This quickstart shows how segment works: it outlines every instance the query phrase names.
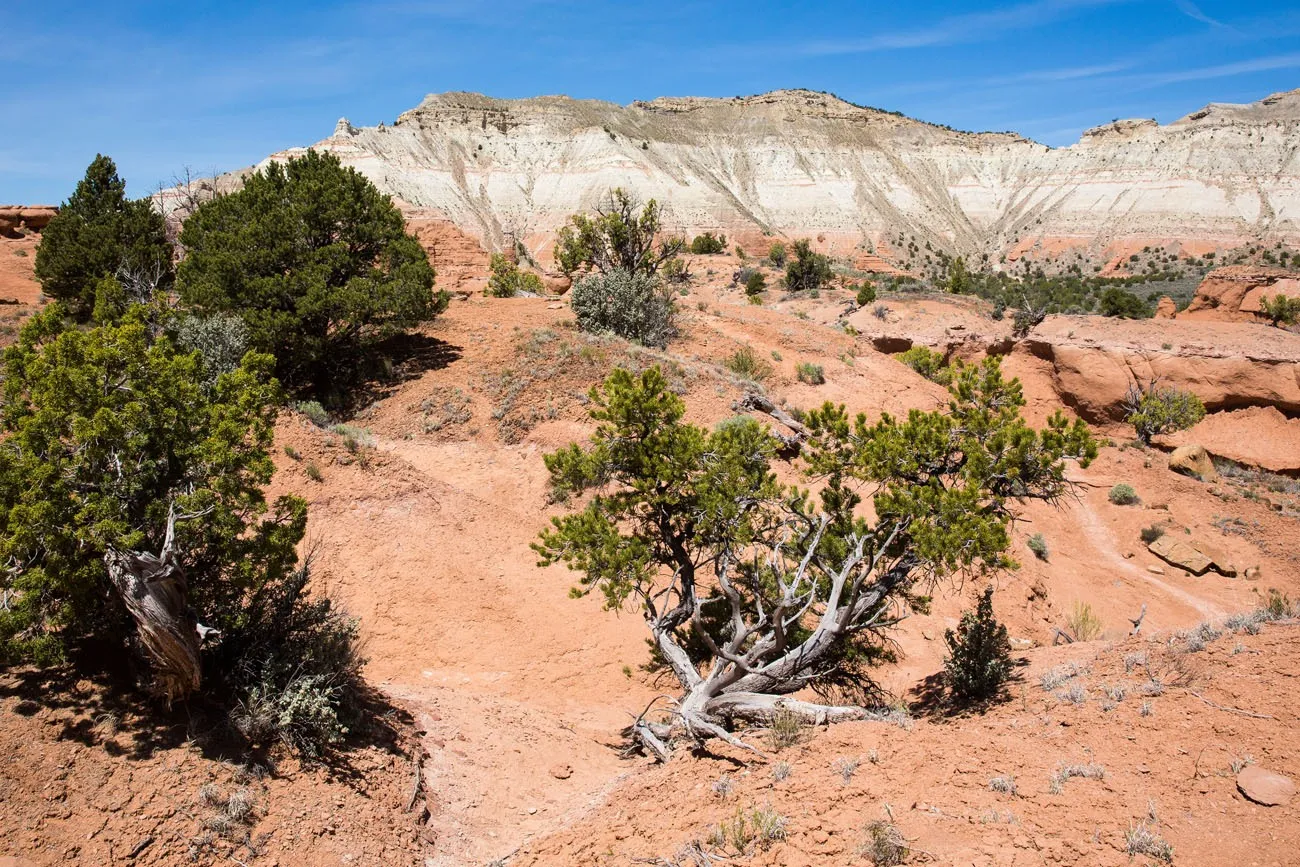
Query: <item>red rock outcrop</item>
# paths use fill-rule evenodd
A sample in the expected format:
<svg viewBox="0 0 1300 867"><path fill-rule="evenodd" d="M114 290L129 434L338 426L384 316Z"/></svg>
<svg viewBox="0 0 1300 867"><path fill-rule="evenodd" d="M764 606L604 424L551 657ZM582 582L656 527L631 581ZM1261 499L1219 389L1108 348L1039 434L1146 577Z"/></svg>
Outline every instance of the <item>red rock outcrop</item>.
<svg viewBox="0 0 1300 867"><path fill-rule="evenodd" d="M22 230L37 231L43 229L58 212L57 206L41 205L0 205L0 236L12 238L21 237Z"/></svg>
<svg viewBox="0 0 1300 867"><path fill-rule="evenodd" d="M1300 273L1286 269L1244 265L1219 267L1208 274L1198 288L1195 297L1186 310L1178 314L1179 319L1193 319L1254 322L1264 320L1260 314L1262 298L1280 294L1300 298Z"/></svg>

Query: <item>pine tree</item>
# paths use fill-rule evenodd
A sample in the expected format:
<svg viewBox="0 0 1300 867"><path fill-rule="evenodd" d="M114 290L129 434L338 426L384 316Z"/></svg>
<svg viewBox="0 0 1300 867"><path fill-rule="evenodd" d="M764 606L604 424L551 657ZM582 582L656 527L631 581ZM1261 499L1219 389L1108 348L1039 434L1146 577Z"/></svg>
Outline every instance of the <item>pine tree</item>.
<svg viewBox="0 0 1300 867"><path fill-rule="evenodd" d="M995 696L1010 674L1011 659L1007 629L995 619L992 606L993 588L990 584L984 591L974 611L967 611L963 614L957 631L946 630L945 639L949 653L945 663L950 693L958 702L980 701Z"/></svg>
<svg viewBox="0 0 1300 867"><path fill-rule="evenodd" d="M35 263L35 273L46 295L65 302L73 314L84 320L94 311L97 288L108 285L104 278L112 278L135 294L145 295L152 290L168 290L173 283L172 248L166 237L164 220L149 199L128 200L125 191L126 186L111 158L98 154L71 196L43 232Z"/></svg>

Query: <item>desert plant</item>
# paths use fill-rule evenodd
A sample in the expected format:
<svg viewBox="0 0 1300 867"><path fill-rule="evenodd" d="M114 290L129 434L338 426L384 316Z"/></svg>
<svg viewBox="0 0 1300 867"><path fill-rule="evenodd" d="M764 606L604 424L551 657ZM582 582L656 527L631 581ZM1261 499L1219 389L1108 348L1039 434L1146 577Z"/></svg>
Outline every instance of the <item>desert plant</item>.
<svg viewBox="0 0 1300 867"><path fill-rule="evenodd" d="M536 295L544 294L544 286L539 276L533 273L523 271L503 253L493 253L490 258L490 275L485 294L494 297L502 298L513 297L521 293Z"/></svg>
<svg viewBox="0 0 1300 867"><path fill-rule="evenodd" d="M731 818L714 827L709 836L709 841L711 845L743 855L768 848L774 843L786 837L786 818L769 806L751 808L738 808Z"/></svg>
<svg viewBox="0 0 1300 867"><path fill-rule="evenodd" d="M1300 297L1289 297L1282 294L1277 294L1271 298L1263 296L1260 300L1261 313L1275 326L1295 325L1300 316Z"/></svg>
<svg viewBox="0 0 1300 867"><path fill-rule="evenodd" d="M775 267L780 268L785 266L787 259L787 250L784 244L780 242L774 242L770 247L768 253L768 259Z"/></svg>
<svg viewBox="0 0 1300 867"><path fill-rule="evenodd" d="M1160 836L1145 820L1129 827L1125 835L1126 850L1130 858L1141 855L1149 857L1166 864L1172 864L1174 852L1173 847Z"/></svg>
<svg viewBox="0 0 1300 867"><path fill-rule="evenodd" d="M921 345L917 345L895 356L898 360L926 378L932 381L945 386L951 383L953 375L953 371L943 354L929 349Z"/></svg>
<svg viewBox="0 0 1300 867"><path fill-rule="evenodd" d="M858 307L863 307L874 302L877 296L876 290L873 284L869 281L864 281L857 289L855 295L855 302Z"/></svg>
<svg viewBox="0 0 1300 867"><path fill-rule="evenodd" d="M872 315L880 321L885 321L890 313L890 309L887 305L883 304L876 304L872 310Z"/></svg>
<svg viewBox="0 0 1300 867"><path fill-rule="evenodd" d="M804 362L796 365L796 376L799 381L807 384L816 385L824 384L826 380L824 372L824 368L820 365Z"/></svg>
<svg viewBox="0 0 1300 867"><path fill-rule="evenodd" d="M1135 490L1131 485L1124 483L1118 483L1111 488L1108 494L1108 498L1111 503L1117 505L1130 505L1139 502L1139 498Z"/></svg>
<svg viewBox="0 0 1300 867"><path fill-rule="evenodd" d="M851 782L852 778L861 764L861 760L856 758L839 757L832 764L832 768L842 781L846 785Z"/></svg>
<svg viewBox="0 0 1300 867"><path fill-rule="evenodd" d="M865 718L861 707L824 706L780 697L803 687L824 685L878 656L893 605L911 599L917 582L937 574L981 575L1008 565L1010 501L1021 498L1058 499L1067 489L1063 461L1067 456L1090 462L1097 448L1085 426L1056 414L1041 433L1028 427L1018 413L1023 401L1019 382L1004 380L996 358L963 369L952 387L948 411L912 412L905 421L886 415L874 424L829 403L805 416L809 434L801 458L824 482L817 499L779 483L772 471L773 438L750 418L711 431L681 421L686 408L656 367L638 375L619 369L589 395L596 430L590 446L573 445L545 457L554 499L590 492L581 510L556 518L534 546L543 565L562 561L581 575L577 594L600 591L611 608L633 603L643 612L655 646L682 688L670 723L639 719L628 732L645 750L662 758L670 755L669 739L678 735L740 742L719 721L767 724L778 707L798 713L808 722ZM862 518L857 484L874 492L873 519ZM919 465L934 468L921 480L898 468ZM989 443L1016 444L992 451Z"/></svg>
<svg viewBox="0 0 1300 867"><path fill-rule="evenodd" d="M819 289L833 277L829 258L812 250L810 240L802 239L793 243L794 258L787 262L785 276L786 287L790 292L806 291L811 292Z"/></svg>
<svg viewBox="0 0 1300 867"><path fill-rule="evenodd" d="M1140 537L1142 542L1149 545L1154 542L1165 534L1165 528L1157 523L1144 528L1140 532Z"/></svg>
<svg viewBox="0 0 1300 867"><path fill-rule="evenodd" d="M657 278L650 274L617 270L602 274L592 274L578 280L570 290L570 303L580 329L594 333L609 332L647 346L663 348L676 333L674 324L676 308L671 294Z"/></svg>
<svg viewBox="0 0 1300 867"><path fill-rule="evenodd" d="M996 696L1011 673L1010 645L1006 628L995 619L992 606L993 588L990 584L984 591L975 609L963 613L958 629L946 631L944 638L949 652L945 660L946 685L950 695L957 702L979 701Z"/></svg>
<svg viewBox="0 0 1300 867"><path fill-rule="evenodd" d="M322 472L317 464L313 462L308 462L304 467L304 474L312 481L319 483L324 481L324 477Z"/></svg>
<svg viewBox="0 0 1300 867"><path fill-rule="evenodd" d="M690 271L688 261L679 257L674 257L667 260L662 267L662 274L665 281L669 283L681 285L689 283L693 276Z"/></svg>
<svg viewBox="0 0 1300 867"><path fill-rule="evenodd" d="M1014 776L1007 775L991 778L989 782L989 788L994 792L1016 796L1018 791Z"/></svg>
<svg viewBox="0 0 1300 867"><path fill-rule="evenodd" d="M147 301L153 291L167 292L173 284L173 249L167 238L163 217L149 199L129 200L125 197L126 182L119 177L113 160L98 154L69 198L41 233L41 242L36 252L34 271L46 296L65 302L70 313L83 320L96 308L96 294L105 285L115 285L118 291L132 290L136 301Z"/></svg>
<svg viewBox="0 0 1300 867"><path fill-rule="evenodd" d="M652 199L642 205L635 195L621 188L615 188L605 195L593 215L574 215L558 233L554 255L558 268L568 276L585 269L608 275L616 271L645 276L654 276L666 262L679 255L686 245L683 239L670 236L656 246L655 239L661 228L660 206Z"/></svg>
<svg viewBox="0 0 1300 867"><path fill-rule="evenodd" d="M747 345L739 349L727 359L726 366L730 371L743 379L760 383L772 375L772 366L758 355L752 348Z"/></svg>
<svg viewBox="0 0 1300 867"><path fill-rule="evenodd" d="M791 766L788 762L782 761L777 761L772 766L771 771L772 777L774 782L781 782L789 778L793 772Z"/></svg>
<svg viewBox="0 0 1300 867"><path fill-rule="evenodd" d="M1103 630L1103 624L1099 617L1094 613L1089 603L1076 601L1066 619L1066 626L1076 641L1091 641L1101 637Z"/></svg>
<svg viewBox="0 0 1300 867"><path fill-rule="evenodd" d="M768 729L768 740L773 750L778 752L799 743L806 736L807 728L803 716L796 711L780 708L773 712Z"/></svg>
<svg viewBox="0 0 1300 867"><path fill-rule="evenodd" d="M894 824L883 821L873 821L866 828L867 840L860 850L862 855L867 858L877 867L897 867L905 862L910 854L906 839Z"/></svg>
<svg viewBox="0 0 1300 867"><path fill-rule="evenodd" d="M1124 399L1125 420L1133 426L1138 440L1144 445L1148 445L1154 436L1190 428L1199 422L1205 415L1205 406L1195 394L1170 387L1161 387L1155 379L1144 385L1135 382L1131 384Z"/></svg>
<svg viewBox="0 0 1300 867"><path fill-rule="evenodd" d="M766 286L766 281L764 276L760 271L754 270L744 280L745 293L752 298L763 292Z"/></svg>
<svg viewBox="0 0 1300 867"><path fill-rule="evenodd" d="M1046 317L1046 308L1030 306L1027 301L1021 308L1017 309L1013 317L1013 336L1020 338L1026 337L1033 328L1042 323Z"/></svg>
<svg viewBox="0 0 1300 867"><path fill-rule="evenodd" d="M205 382L209 387L215 384L218 377L237 368L248 348L249 340L249 330L241 318L231 314L218 313L208 316L184 314L175 321L173 329L177 346L183 352L199 352L202 356Z"/></svg>
<svg viewBox="0 0 1300 867"><path fill-rule="evenodd" d="M1045 539L1041 533L1037 533L1030 537L1027 544L1032 553L1040 560L1047 561L1049 557L1049 551Z"/></svg>
<svg viewBox="0 0 1300 867"><path fill-rule="evenodd" d="M1111 287L1104 290L1100 298L1098 310L1102 316L1135 319L1150 318L1152 311L1147 302L1132 292L1116 287Z"/></svg>
<svg viewBox="0 0 1300 867"><path fill-rule="evenodd" d="M703 255L713 255L725 252L727 243L725 234L715 235L711 232L706 231L692 239L689 249L692 254Z"/></svg>
<svg viewBox="0 0 1300 867"><path fill-rule="evenodd" d="M312 424L321 428L329 428L333 423L328 413L319 402L312 400L306 401L296 401L290 404L292 409L305 415Z"/></svg>
<svg viewBox="0 0 1300 867"><path fill-rule="evenodd" d="M358 375L363 355L379 341L433 318L446 307L447 294L433 291L434 273L419 242L405 231L404 218L388 196L381 194L366 178L331 155L310 151L300 157L273 163L244 179L241 190L203 202L185 223L180 240L186 251L176 281L182 302L205 314L220 312L241 316L249 330L249 347L275 355L277 376L287 385L334 389Z"/></svg>

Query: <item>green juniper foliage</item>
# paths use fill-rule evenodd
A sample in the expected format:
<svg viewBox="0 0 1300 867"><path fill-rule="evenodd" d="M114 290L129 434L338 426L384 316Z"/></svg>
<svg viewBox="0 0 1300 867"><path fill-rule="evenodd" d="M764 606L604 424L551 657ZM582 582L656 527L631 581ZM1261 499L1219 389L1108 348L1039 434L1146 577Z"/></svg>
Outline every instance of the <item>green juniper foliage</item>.
<svg viewBox="0 0 1300 867"><path fill-rule="evenodd" d="M447 294L433 291L434 273L418 240L406 233L403 217L391 201L355 170L343 167L334 155L311 152L284 163L276 162L247 178L242 190L203 203L186 222L180 240L187 253L177 275L181 301L205 314L227 312L239 315L248 326L250 347L275 355L277 376L289 387L308 385L324 388L355 373L361 356L374 342L431 319L446 307Z"/></svg>
<svg viewBox="0 0 1300 867"><path fill-rule="evenodd" d="M1138 440L1145 445L1150 443L1153 437L1193 427L1204 418L1206 411L1203 403L1195 394L1172 387L1163 387L1154 381L1144 386L1136 384L1131 386L1124 402L1127 422L1133 425Z"/></svg>
<svg viewBox="0 0 1300 867"><path fill-rule="evenodd" d="M179 354L167 337L152 339L144 306L129 310L121 323L82 330L68 326L57 303L32 319L4 355L4 400L0 421L0 554L13 567L0 574L0 590L9 602L0 612L0 654L9 659L55 660L72 644L87 638L123 641L132 627L107 578L104 556L107 551L159 551L171 508L203 518L177 522L176 531L192 607L210 627L232 628L242 595L269 575L282 574L296 561L295 546L302 536L306 508L300 500L285 498L269 511L261 490L273 473L268 452L280 390L270 375L271 358L253 353L209 386L199 353Z"/></svg>
<svg viewBox="0 0 1300 867"><path fill-rule="evenodd" d="M952 382L953 370L942 353L931 350L924 346L917 345L895 356L898 360L926 378L932 381L945 386Z"/></svg>
<svg viewBox="0 0 1300 867"><path fill-rule="evenodd" d="M683 421L685 407L655 368L636 375L619 369L590 394L597 429L590 446L573 445L545 457L554 498L592 494L580 510L555 519L534 546L544 565L562 561L580 575L575 593L601 592L609 608L636 605L647 619L659 659L673 670L684 689L678 712L709 733L709 714L737 714L734 703L712 712L727 697L793 692L805 686L828 687L848 671L856 681L866 676L864 662L879 658L899 605L924 605L920 591L927 580L956 572L979 574L1016 565L1008 555L1011 501L1026 497L1056 499L1067 489L1062 460L1069 456L1088 463L1098 450L1085 425L1057 414L1041 432L1027 426L1020 415L1023 399L1019 381L1004 379L995 358L957 371L947 412L912 411L904 420L885 414L873 423L829 402L805 416L810 435L801 459L807 475L823 482L820 494L782 485L772 470L776 441L751 418L737 419L712 431ZM858 514L865 495L873 498L873 522Z"/></svg>
<svg viewBox="0 0 1300 867"><path fill-rule="evenodd" d="M533 273L523 271L503 254L495 253L490 256L490 269L491 273L485 294L494 297L513 297L521 292L539 295L543 293L544 287L540 277Z"/></svg>
<svg viewBox="0 0 1300 867"><path fill-rule="evenodd" d="M42 233L35 261L35 274L47 296L65 302L69 310L82 319L88 318L96 306L96 292L105 278L117 278L119 292L123 283L140 284L140 288L170 290L173 281L172 246L167 240L164 221L150 200L127 200L124 180L118 176L113 160L98 154L73 193Z"/></svg>
<svg viewBox="0 0 1300 867"><path fill-rule="evenodd" d="M615 188L602 200L594 215L572 215L568 225L559 229L553 257L561 271L568 276L583 270L592 270L605 274L618 270L644 275L655 275L665 263L682 252L686 244L682 238L669 238L656 245L655 238L661 227L660 206L652 199L642 205L634 195L620 188Z"/></svg>
<svg viewBox="0 0 1300 867"><path fill-rule="evenodd" d="M945 640L948 650L945 666L948 688L953 698L960 702L984 700L995 696L1009 676L1011 667L1010 646L1006 627L995 619L992 606L993 588L990 584L983 592L975 610L963 613L958 629L945 631Z"/></svg>
<svg viewBox="0 0 1300 867"><path fill-rule="evenodd" d="M830 281L833 276L829 258L823 254L813 252L809 239L803 239L793 242L794 258L788 261L785 278L787 289L792 292L817 290Z"/></svg>

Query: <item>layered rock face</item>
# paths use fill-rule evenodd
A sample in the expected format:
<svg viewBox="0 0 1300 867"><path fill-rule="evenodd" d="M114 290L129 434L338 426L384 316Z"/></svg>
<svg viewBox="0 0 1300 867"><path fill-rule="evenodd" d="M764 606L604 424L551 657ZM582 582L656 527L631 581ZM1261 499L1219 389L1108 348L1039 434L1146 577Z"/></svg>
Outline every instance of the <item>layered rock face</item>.
<svg viewBox="0 0 1300 867"><path fill-rule="evenodd" d="M345 120L316 148L330 150L390 193L416 208L432 210L493 248L504 248L512 236L544 256L552 235L570 214L592 207L608 188L621 185L664 204L669 228L689 232L718 228L756 250L766 235L818 237L823 249L844 255L869 251L891 256L890 238L902 233L966 256L988 255L990 262L1078 249L1102 257L1144 243L1173 243L1192 253L1257 240L1300 242L1300 94L1300 89L1245 106L1213 105L1163 127L1152 121L1121 121L1090 130L1072 147L1052 149L1012 133L963 133L807 91L784 91L735 99L665 98L626 106L556 97L504 101L466 93L433 94L390 126L356 128Z"/></svg>
<svg viewBox="0 0 1300 867"><path fill-rule="evenodd" d="M57 206L41 205L0 205L0 237L14 238L21 237L24 231L40 231L58 214Z"/></svg>

